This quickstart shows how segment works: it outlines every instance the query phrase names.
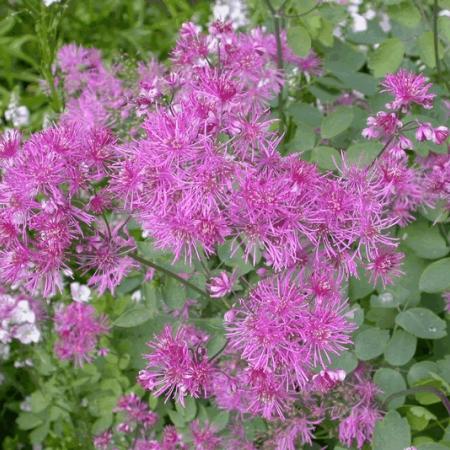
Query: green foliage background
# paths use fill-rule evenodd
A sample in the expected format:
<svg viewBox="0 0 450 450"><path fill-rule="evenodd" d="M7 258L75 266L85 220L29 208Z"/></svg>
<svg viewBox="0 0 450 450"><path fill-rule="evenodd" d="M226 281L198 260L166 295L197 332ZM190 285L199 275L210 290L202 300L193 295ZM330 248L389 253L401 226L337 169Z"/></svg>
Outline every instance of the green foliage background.
<svg viewBox="0 0 450 450"><path fill-rule="evenodd" d="M329 1L314 10L314 0L292 0L287 3L287 17L279 19L293 49L300 55L306 55L312 46L324 60L324 76L309 78L294 74L283 94L282 107L274 101L274 115L281 117L286 135L282 148L283 153L299 152L329 171L343 148L350 163L369 164L381 151L381 143L362 141L360 134L368 116L377 112L387 102L387 96L379 92L378 83L386 73L405 67L415 71L422 70L434 83L437 96L433 110L414 116L434 124L448 124L448 113L442 102L448 98L450 31L449 17L441 17L434 23L433 8L450 9L450 0L375 0L364 4L391 17L392 30L384 32L375 20L369 21L367 32L352 32L346 7ZM450 430L448 416L439 398L430 392L407 393L406 389L427 386L438 388L448 396L450 392L449 323L441 293L450 289L450 229L448 215L441 210L422 209L416 222L397 231L405 257L404 274L393 286L372 288L362 273L359 280L353 278L346 287L354 310L354 320L360 326L354 335L355 346L334 362L334 367L351 372L361 360L377 367L374 379L383 391L379 401L387 401L389 412L377 426L372 448L376 450L402 450L413 443L420 450L438 450L450 448ZM18 445L45 442L45 449L87 449L92 436L114 424L113 409L119 396L131 390L144 394L135 384L135 374L141 367L145 342L167 322L175 319L163 314L163 304L173 309L182 307L186 298L196 298L196 294L161 274L151 282L143 283L142 275L135 273L122 284L116 298L106 295L93 301L97 309L108 314L114 326L112 334L103 344L113 349L107 357L78 370L53 358L53 339L50 328L44 330L43 343L31 349L17 349L23 359L32 358L35 368L18 370L11 364L2 364L6 382L0 386L0 434L4 450L17 449ZM204 26L209 21L211 3L206 0L88 0L68 1L46 8L37 0L3 0L0 4L0 113L1 117L14 90L31 112L31 130L41 127L44 114L54 115L61 107L60 93L43 93L39 81L50 78L55 52L62 43L73 42L101 49L107 60L135 61L153 56L164 59L173 45L181 22L192 19ZM194 417L205 418L226 432L228 414L213 407L209 402L189 400L185 408L172 402L165 403L150 396L146 398L153 409L183 430ZM215 336L210 345L210 355L225 343L220 316L225 312L221 305L209 305L198 299L203 312L193 322ZM140 242L140 253L178 273L194 271L180 263L172 267L170 255L155 251L148 242ZM264 1L249 0L248 10L251 23L273 28L274 22ZM356 103L330 111L326 108L343 93L353 89L363 93L369 107ZM218 261L252 279L252 267L245 264L237 255L231 259L225 247L218 251ZM263 439L266 427L262 420L254 419L245 424L248 439ZM419 154L447 151L445 146L418 145ZM145 300L136 307L130 296L140 285ZM335 440L323 438L314 448L324 445L343 450ZM30 395L31 411L21 413L19 404ZM340 40L333 35L334 27L346 20ZM203 288L206 280L200 277L194 281ZM325 109L317 109L314 99L319 99ZM283 2L274 0L275 8ZM70 301L67 293L61 300ZM440 33L435 41L436 26Z"/></svg>

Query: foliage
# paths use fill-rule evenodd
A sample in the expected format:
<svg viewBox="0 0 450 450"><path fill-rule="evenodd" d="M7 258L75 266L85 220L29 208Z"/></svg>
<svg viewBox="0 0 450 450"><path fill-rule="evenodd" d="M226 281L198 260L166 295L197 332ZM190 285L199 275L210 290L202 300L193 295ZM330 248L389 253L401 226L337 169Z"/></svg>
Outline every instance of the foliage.
<svg viewBox="0 0 450 450"><path fill-rule="evenodd" d="M313 448L403 450L412 446L420 450L450 448L450 359L449 350L450 260L448 119L450 112L448 87L450 56L450 19L439 11L450 10L449 1L378 0L352 1L279 0L246 2L247 30L263 24L267 30L251 48L260 52L259 83L245 85L238 103L222 107L221 121L215 122L213 105L200 124L190 115L179 137L187 140L195 127L207 129L221 148L231 149L229 160L220 160L220 166L240 174L220 192L220 205L210 220L225 217L230 230L211 242L206 238L167 238L167 198L149 198L151 172L175 162L166 158L171 142L161 139L156 149L144 145L168 131L161 114L179 114L186 86L193 86L210 100L214 70L203 86L182 56L197 52L197 30L180 26L190 20L206 27L212 8L208 1L60 1L47 6L39 0L21 0L0 4L0 109L6 130L14 121L5 117L13 96L30 110L30 124L17 118L29 152L35 151L26 138L54 121L63 128L77 126L77 133L64 136L70 144L58 168L65 175L70 167L87 167L87 192L68 195L71 185L65 178L60 192L95 218L79 217L67 237L58 229L55 246L67 245L62 265L42 284L48 264L40 272L27 267L17 279L7 278L6 254L12 246L5 211L11 208L3 193L10 182L26 186L33 174L21 160L1 164L0 219L0 316L0 356L1 437L4 450L41 444L45 449L88 449L113 439L117 449L236 448ZM284 263L293 243L280 237L253 242L244 231L236 232L245 213L252 212L274 232L283 213L277 205L264 217L269 192L283 199L299 195L300 186L281 184L288 171L279 167L259 199L249 177L251 201L244 204L238 194L243 178L278 163L278 156L316 168L318 184L311 184L300 205L314 216L301 231L309 238L304 254L295 253L294 264ZM250 349L248 319L270 312L279 297L290 307L279 323L305 344L319 329L320 315L307 323L301 303L344 305L335 316L346 318L324 352L285 341L281 350L264 353L275 329L262 330L266 339ZM327 198L338 200L322 186L349 180L364 186L357 196L351 182L344 192L353 201L362 198L359 214L339 199L353 214L342 236L323 250L319 227ZM248 122L255 111L262 115L254 123L264 123L264 144L244 141L229 127L219 128L241 107ZM175 183L194 180L198 142L184 142ZM402 105L392 105L401 98L405 73L423 74L433 84ZM98 258L80 262L75 254L90 255L108 236L118 247L103 279ZM44 231L39 223L17 219L18 238L34 252ZM67 42L101 50L102 58L78 49L96 70L71 69ZM95 85L104 110L88 102L78 110L78 101L97 74L107 83ZM370 213L380 219L376 235L382 243L371 244L369 232L362 239L356 229ZM171 364L189 374L180 383L167 386L155 374ZM109 152L99 165L79 150L84 139ZM269 386L276 400L257 403L257 389L247 390L273 375L275 382ZM119 177L128 167L147 170L140 189ZM34 199L32 215L55 194L48 181ZM209 50L204 66L227 70L226 62ZM91 116L110 128L111 134L94 134ZM16 329L29 323L39 325L39 339ZM167 73L179 75L186 83L170 90ZM60 348L70 337L82 360ZM245 152L268 146L276 153L256 157ZM0 155L15 138L8 130L0 142ZM139 61L163 60L141 75ZM336 249L356 255L330 264ZM140 448L139 438L147 432L153 441ZM242 85L249 69L239 64ZM376 202L382 206L375 212L363 207ZM197 384L191 380L201 371L207 375ZM167 352L175 347L176 360L167 360ZM81 108L95 113L80 119ZM425 79L415 78L410 82L425 86ZM229 31L211 31L221 38ZM299 332L311 323L309 335ZM295 364L311 359L307 368ZM324 232L331 238L336 230Z"/></svg>

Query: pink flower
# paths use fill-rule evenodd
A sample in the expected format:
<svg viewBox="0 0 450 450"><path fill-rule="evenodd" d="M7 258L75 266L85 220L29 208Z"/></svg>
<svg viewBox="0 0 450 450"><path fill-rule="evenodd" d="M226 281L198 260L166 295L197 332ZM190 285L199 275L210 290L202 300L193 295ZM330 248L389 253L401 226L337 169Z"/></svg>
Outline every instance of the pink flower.
<svg viewBox="0 0 450 450"><path fill-rule="evenodd" d="M428 92L431 87L431 83L427 83L427 79L421 74L418 75L401 68L397 73L387 75L382 83L384 88L383 92L388 92L394 96L394 101L387 105L388 108L393 110L404 109L409 109L410 106L415 103L427 109L431 109L435 94L430 93Z"/></svg>
<svg viewBox="0 0 450 450"><path fill-rule="evenodd" d="M396 113L387 113L382 111L377 113L376 117L368 116L367 123L368 127L363 130L362 136L368 139L377 139L391 136L402 126L402 122L398 118Z"/></svg>
<svg viewBox="0 0 450 450"><path fill-rule="evenodd" d="M426 140L431 141L434 137L434 130L431 124L432 123L427 122L425 123L420 123L419 126L416 131L416 138L419 142L426 141Z"/></svg>
<svg viewBox="0 0 450 450"><path fill-rule="evenodd" d="M433 129L433 141L435 144L440 145L446 142L449 135L449 131L447 127L443 126L439 126L439 127Z"/></svg>
<svg viewBox="0 0 450 450"><path fill-rule="evenodd" d="M404 274L400 267L405 254L398 252L392 249L387 248L380 251L380 253L371 261L366 265L370 273L370 279L375 284L380 279L384 286L391 283L393 277L398 277Z"/></svg>
<svg viewBox="0 0 450 450"><path fill-rule="evenodd" d="M209 285L209 289L212 298L218 298L223 297L227 295L232 292L234 284L237 278L237 274L233 273L230 277L227 272L222 272L216 277L211 278Z"/></svg>
<svg viewBox="0 0 450 450"><path fill-rule="evenodd" d="M104 316L96 317L95 310L92 306L84 303L74 302L67 306L59 309L55 315L55 330L58 336L58 339L55 345L55 351L58 357L63 360L73 360L77 366L81 366L85 362L90 362L92 359L92 354L97 344L98 337L108 331L107 319Z"/></svg>
<svg viewBox="0 0 450 450"><path fill-rule="evenodd" d="M371 443L375 427L377 421L381 419L381 415L379 410L368 407L356 407L351 410L350 415L339 423L339 440L348 447L351 447L355 441L358 449L362 448L365 442Z"/></svg>
<svg viewBox="0 0 450 450"><path fill-rule="evenodd" d="M171 329L167 324L162 333L152 342L148 344L152 351L145 356L148 363L146 368L139 373L139 382L146 389L152 390L155 397L166 393L166 399L172 396L184 405L184 397L189 394L195 397L205 394L210 390L211 379L215 370L207 358L206 349L197 342L197 333L191 333L187 327L180 327L173 336Z"/></svg>
<svg viewBox="0 0 450 450"><path fill-rule="evenodd" d="M116 407L113 411L118 412L125 412L125 421L118 426L123 430L128 430L125 432L130 432L137 426L142 426L145 430L156 424L158 418L157 414L149 410L148 406L134 393L130 393L123 396L119 399Z"/></svg>
<svg viewBox="0 0 450 450"><path fill-rule="evenodd" d="M112 437L113 437L112 433L110 430L106 430L101 434L99 435L94 437L93 444L96 449L101 450L108 450L109 446L112 441Z"/></svg>

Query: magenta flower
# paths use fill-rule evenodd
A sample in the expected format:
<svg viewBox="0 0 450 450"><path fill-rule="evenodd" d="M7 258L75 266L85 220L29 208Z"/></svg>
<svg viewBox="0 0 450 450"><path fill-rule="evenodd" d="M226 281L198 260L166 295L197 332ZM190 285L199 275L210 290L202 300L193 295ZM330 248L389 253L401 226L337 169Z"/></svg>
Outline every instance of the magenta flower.
<svg viewBox="0 0 450 450"><path fill-rule="evenodd" d="M392 277L398 277L404 274L400 267L404 257L403 254L391 249L387 248L380 251L380 253L371 261L366 265L370 273L370 280L375 284L380 279L383 285L383 286L392 283Z"/></svg>
<svg viewBox="0 0 450 450"><path fill-rule="evenodd" d="M184 399L187 394L198 397L202 394L206 394L210 389L210 385L215 369L206 356L206 349L197 342L197 334L190 332L188 328L182 327L173 334L171 329L167 324L162 333L153 341L148 344L151 350L145 357L147 361L147 367L139 373L138 381L144 388L152 391L154 396L159 396L165 393L167 399L172 396L184 405ZM193 345L197 346L194 351Z"/></svg>
<svg viewBox="0 0 450 450"><path fill-rule="evenodd" d="M376 423L382 416L378 410L367 406L357 407L352 409L350 415L339 423L339 440L344 444L349 447L351 447L355 441L358 449L361 449L366 442L368 443L372 442L373 435Z"/></svg>
<svg viewBox="0 0 450 450"><path fill-rule="evenodd" d="M63 360L73 360L77 366L81 366L85 362L90 362L98 340L98 337L108 331L107 319L103 316L96 317L95 309L90 305L84 303L74 302L67 306L59 309L55 315L55 330L58 336L55 348L56 355Z"/></svg>
<svg viewBox="0 0 450 450"><path fill-rule="evenodd" d="M118 425L119 429L123 432L132 432L138 425L146 429L147 429L155 425L158 420L158 415L148 409L148 407L136 394L132 393L123 396L119 399L116 407L113 411L117 412L121 412L125 413L125 420Z"/></svg>
<svg viewBox="0 0 450 450"><path fill-rule="evenodd" d="M403 109L409 109L412 104L417 104L427 109L431 109L435 95L428 92L432 85L426 81L428 79L421 74L415 74L404 69L400 69L397 73L387 75L382 83L384 88L383 92L388 92L394 96L394 101L386 106L390 109L396 110Z"/></svg>
<svg viewBox="0 0 450 450"><path fill-rule="evenodd" d="M209 289L212 298L218 298L223 297L227 295L232 292L234 284L237 278L237 274L235 273L231 274L231 276L226 272L222 272L216 277L211 278L209 285Z"/></svg>

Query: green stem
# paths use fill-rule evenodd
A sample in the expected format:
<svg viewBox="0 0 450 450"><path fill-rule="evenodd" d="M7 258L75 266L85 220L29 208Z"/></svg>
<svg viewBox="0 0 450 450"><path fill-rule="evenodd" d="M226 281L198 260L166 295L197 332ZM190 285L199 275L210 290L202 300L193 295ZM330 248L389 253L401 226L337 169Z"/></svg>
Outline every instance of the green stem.
<svg viewBox="0 0 450 450"><path fill-rule="evenodd" d="M153 262L145 259L140 256L134 252L130 252L132 253L128 253L128 256L143 265L154 269L165 274L166 275L173 278L183 284L187 287L195 291L207 299L210 298L207 292L197 287L197 286L181 277L181 276Z"/></svg>
<svg viewBox="0 0 450 450"><path fill-rule="evenodd" d="M434 48L434 52L436 64L436 66L438 74L438 79L441 80L441 70L439 54L439 47L438 24L438 19L439 9L438 0L434 0L433 11L433 28Z"/></svg>
<svg viewBox="0 0 450 450"><path fill-rule="evenodd" d="M280 15L279 11L275 10L273 6L269 0L264 0L272 16L274 28L274 33L276 41L276 45L277 55L276 61L278 70L284 75L284 66L282 46L281 35L281 30ZM283 93L283 89L281 87L278 97L278 109L280 121L280 133L283 129L285 120L283 109L284 103Z"/></svg>
<svg viewBox="0 0 450 450"><path fill-rule="evenodd" d="M444 393L439 389L432 386L417 386L394 393L387 397L383 403L384 408L388 409L387 408L391 400L395 398L418 393L424 392L431 393L435 395L440 399L447 411L450 416L450 401Z"/></svg>

